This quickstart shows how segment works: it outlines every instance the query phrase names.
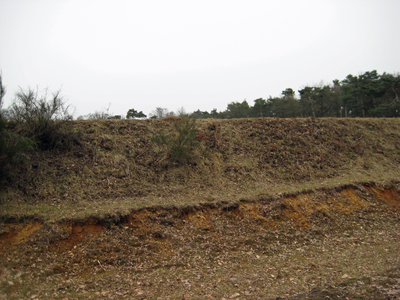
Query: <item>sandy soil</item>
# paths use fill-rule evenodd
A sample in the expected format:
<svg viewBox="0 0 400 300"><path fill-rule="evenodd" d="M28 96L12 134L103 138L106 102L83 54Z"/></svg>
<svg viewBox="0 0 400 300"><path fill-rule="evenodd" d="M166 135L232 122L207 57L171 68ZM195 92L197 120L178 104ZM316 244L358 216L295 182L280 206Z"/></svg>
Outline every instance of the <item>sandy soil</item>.
<svg viewBox="0 0 400 300"><path fill-rule="evenodd" d="M396 188L362 185L289 196L278 196L273 200L222 205L199 206L183 209L144 209L120 218L118 222L111 220L72 220L56 223L35 222L2 224L0 239L0 299L279 299L400 299L400 226L399 219L400 197Z"/></svg>

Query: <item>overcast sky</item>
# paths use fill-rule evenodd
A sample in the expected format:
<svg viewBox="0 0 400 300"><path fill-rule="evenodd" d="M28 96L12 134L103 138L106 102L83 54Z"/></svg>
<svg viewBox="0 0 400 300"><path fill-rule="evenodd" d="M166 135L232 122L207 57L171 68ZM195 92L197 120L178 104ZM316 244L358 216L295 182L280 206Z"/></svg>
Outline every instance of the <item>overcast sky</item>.
<svg viewBox="0 0 400 300"><path fill-rule="evenodd" d="M358 75L363 72L376 70L380 73L398 73L400 69L400 1L396 0L221 0L109 0L0 0L0 68L7 90L4 107L9 105L19 87L55 90L61 89L65 98L76 110L75 117L110 108L110 113L125 115L130 108L149 113L159 106L174 112L183 106L188 113L199 109L224 111L230 102L247 100L252 106L255 99L279 96L288 87L298 90L306 85L315 85L321 82L330 83L335 79L343 80L348 74Z"/></svg>

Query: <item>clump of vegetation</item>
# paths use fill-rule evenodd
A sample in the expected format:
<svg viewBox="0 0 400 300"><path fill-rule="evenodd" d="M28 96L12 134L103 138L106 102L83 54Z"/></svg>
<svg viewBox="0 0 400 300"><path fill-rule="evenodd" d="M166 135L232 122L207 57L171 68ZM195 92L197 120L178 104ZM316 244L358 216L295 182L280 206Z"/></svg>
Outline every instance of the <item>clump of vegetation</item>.
<svg viewBox="0 0 400 300"><path fill-rule="evenodd" d="M127 119L144 118L148 117L141 111L138 111L132 108L133 109L129 109L126 116Z"/></svg>
<svg viewBox="0 0 400 300"><path fill-rule="evenodd" d="M197 132L196 119L190 118L175 118L170 119L173 124L175 131L170 134L159 133L152 138L152 142L164 148L165 150L165 159L171 163L180 165L191 164L196 164L196 159L197 157L196 150L199 146L199 142L196 138Z"/></svg>
<svg viewBox="0 0 400 300"><path fill-rule="evenodd" d="M14 165L20 163L23 159L27 157L26 151L33 148L34 143L31 139L23 137L17 134L10 132L6 129L6 124L4 120L0 120L0 167L3 171L3 176L6 175L4 171L10 167L10 165Z"/></svg>
<svg viewBox="0 0 400 300"><path fill-rule="evenodd" d="M30 87L27 91L21 90L16 93L14 101L8 110L8 116L10 120L16 122L20 132L24 136L30 138L35 141L41 150L50 150L54 149L69 150L73 147L74 143L78 143L78 138L66 129L65 122L72 120L72 115L68 112L69 108L61 95L59 91L53 92L49 100L47 90L41 95Z"/></svg>
<svg viewBox="0 0 400 300"><path fill-rule="evenodd" d="M0 168L2 171L0 174L1 180L7 177L13 165L20 163L23 159L27 157L26 152L29 149L31 149L34 143L31 139L23 137L17 134L11 132L7 130L6 121L5 117L1 110L2 104L2 100L4 96L6 91L4 86L3 86L1 74L0 75Z"/></svg>

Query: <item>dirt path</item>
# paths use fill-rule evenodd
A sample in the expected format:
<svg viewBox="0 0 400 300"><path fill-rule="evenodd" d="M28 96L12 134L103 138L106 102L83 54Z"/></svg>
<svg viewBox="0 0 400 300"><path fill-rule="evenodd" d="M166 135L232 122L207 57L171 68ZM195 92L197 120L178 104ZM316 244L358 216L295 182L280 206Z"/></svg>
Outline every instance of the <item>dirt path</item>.
<svg viewBox="0 0 400 300"><path fill-rule="evenodd" d="M399 218L400 198L398 192L392 188L385 189L371 186L353 186L333 191L317 192L284 197L257 203L240 202L236 205L199 207L186 210L170 209L141 210L123 218L119 223L100 223L95 220L44 225L39 223L3 225L0 252L0 299L233 299L319 299L328 297L346 299L400 299L400 225Z"/></svg>

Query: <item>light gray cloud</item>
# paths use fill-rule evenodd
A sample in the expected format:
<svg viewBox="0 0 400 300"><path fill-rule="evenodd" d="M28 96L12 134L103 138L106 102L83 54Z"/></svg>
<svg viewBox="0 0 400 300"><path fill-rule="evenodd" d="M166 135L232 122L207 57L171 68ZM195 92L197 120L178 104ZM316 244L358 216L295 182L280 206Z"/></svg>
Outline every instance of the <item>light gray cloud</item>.
<svg viewBox="0 0 400 300"><path fill-rule="evenodd" d="M250 104L258 97L278 96L287 86L296 90L307 84L342 79L347 75L373 70L392 73L400 71L398 28L400 21L396 14L400 9L400 1L345 0L275 1L250 0L246 1L185 1L181 0L163 1L84 0L58 1L42 0L10 1L0 0L0 67L8 92L5 98L7 106L18 87L37 86L61 90L80 115L103 109L111 103L110 111L124 116L130 107L148 113L158 106L174 110L183 107L188 111L217 109L224 110L229 102L247 99Z"/></svg>

